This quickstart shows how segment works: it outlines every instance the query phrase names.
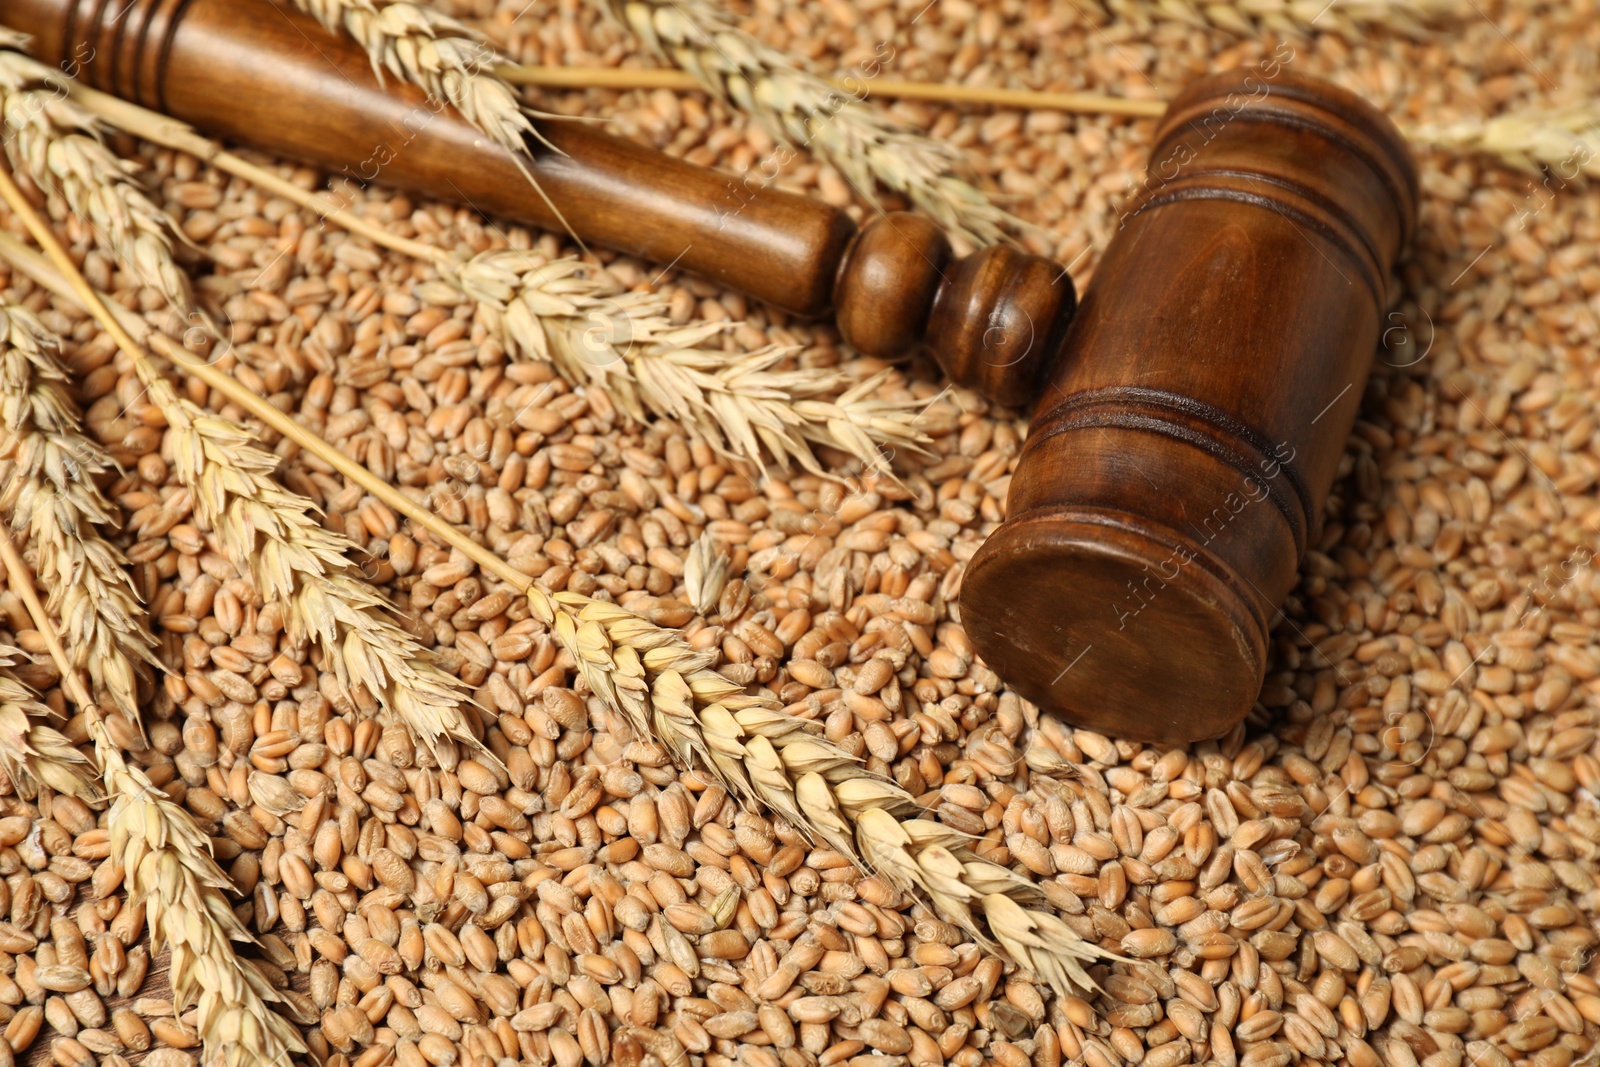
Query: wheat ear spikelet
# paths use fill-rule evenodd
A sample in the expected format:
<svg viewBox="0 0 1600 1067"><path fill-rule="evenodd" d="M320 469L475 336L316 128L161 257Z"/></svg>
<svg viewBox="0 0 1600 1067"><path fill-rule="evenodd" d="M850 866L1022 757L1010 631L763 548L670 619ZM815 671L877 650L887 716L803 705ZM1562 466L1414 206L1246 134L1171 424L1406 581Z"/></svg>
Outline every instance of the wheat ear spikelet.
<svg viewBox="0 0 1600 1067"><path fill-rule="evenodd" d="M1037 885L970 851L965 835L933 821L909 817L917 810L914 798L894 784L866 774L857 759L821 736L821 725L781 711L769 697L744 695L741 687L712 669L717 654L693 650L678 631L662 628L618 606L568 592L548 594L534 586L528 593L532 613L546 624L577 663L579 672L596 696L623 713L641 736L656 736L682 764L702 764L739 798L781 815L799 830L887 879L894 887L926 898L947 920L961 925L984 947L1007 955L1067 995L1072 987L1097 988L1082 964L1106 955L1054 915L1022 908L1018 901L1035 901L1042 897Z"/></svg>
<svg viewBox="0 0 1600 1067"><path fill-rule="evenodd" d="M98 793L92 779L93 767L63 734L35 720L49 719L52 712L36 699L36 694L8 669L20 663L32 661L18 648L0 644L0 768L21 796L30 800L44 787L89 801L98 799Z"/></svg>
<svg viewBox="0 0 1600 1067"><path fill-rule="evenodd" d="M26 38L0 27L0 112L5 124L5 149L13 169L27 174L35 185L93 228L96 238L140 284L154 288L185 322L211 326L197 307L190 281L173 256L174 241L182 239L173 219L150 199L131 174L135 166L115 155L101 140L105 128L95 116L70 99L71 78L17 51Z"/></svg>
<svg viewBox="0 0 1600 1067"><path fill-rule="evenodd" d="M398 718L444 767L454 767L457 742L483 749L459 708L466 693L386 611L387 605L346 554L355 545L315 522L310 502L278 486L270 477L279 464L276 456L257 445L247 429L205 411L179 395L135 337L136 332L173 358L173 346L136 316L117 317L74 268L60 273L116 340L170 429L174 473L192 496L196 518L215 532L229 561L252 580L263 599L281 601L291 640L316 640L342 685L364 685L381 707ZM72 260L8 175L0 169L0 192L59 268Z"/></svg>
<svg viewBox="0 0 1600 1067"><path fill-rule="evenodd" d="M792 462L813 473L826 473L811 447L822 444L848 453L870 469L886 472L894 448L923 449L928 439L915 427L914 402L881 400L871 396L888 376L886 371L857 384L836 370L774 368L791 350L773 346L738 357L698 347L732 324L699 322L675 327L668 318L666 301L654 292L626 291L596 267L571 257L550 261L534 252L503 250L481 254L438 282L418 286L418 296L454 304L462 293L478 302L514 357L550 362L568 382L600 387L637 421L651 415L677 423L729 457L751 460L764 472L768 456L787 470Z"/></svg>
<svg viewBox="0 0 1600 1067"><path fill-rule="evenodd" d="M3 450L9 461L0 488L0 505L9 515L13 532L27 535L33 547L37 574L49 591L49 610L61 619L74 668L86 669L95 688L106 693L131 724L140 722L137 699L138 663L156 664L144 612L126 572L124 555L97 528L111 522L115 513L93 479L113 465L102 449L82 433L78 411L66 390L70 378L58 361L59 341L28 311L15 307L0 308L0 426L6 435Z"/></svg>
<svg viewBox="0 0 1600 1067"><path fill-rule="evenodd" d="M1556 108L1524 107L1493 118L1426 124L1407 130L1407 136L1416 146L1492 155L1517 168L1534 172L1550 169L1558 179L1570 181L1584 176L1600 178L1600 105L1590 102Z"/></svg>
<svg viewBox="0 0 1600 1067"><path fill-rule="evenodd" d="M728 580L731 560L727 552L722 549L708 528L690 547L684 559L683 579L688 600L698 614L706 615L716 606Z"/></svg>
<svg viewBox="0 0 1600 1067"><path fill-rule="evenodd" d="M112 804L109 816L112 861L122 868L130 907L145 907L154 952L170 944L169 976L176 1015L198 1003L197 1027L208 1064L226 1067L291 1067L290 1055L307 1051L298 1031L266 1005L281 998L256 967L236 954L232 942L253 942L223 892L235 887L213 859L211 843L186 812L155 787L141 770L128 764L109 733L100 710L93 703L35 589L33 579L9 535L0 528L0 555L10 588L22 598L62 675L62 689L82 709ZM9 726L8 676L0 672L0 721ZM92 767L75 748L59 739L74 760ZM77 770L71 760L64 767Z"/></svg>
<svg viewBox="0 0 1600 1067"><path fill-rule="evenodd" d="M653 52L695 76L703 87L729 105L750 114L782 144L813 150L844 176L870 205L879 206L876 189L879 185L901 194L951 232L978 246L1007 240L1007 232L1027 225L992 203L986 195L958 175L964 160L959 150L897 124L863 102L871 87L870 75L861 79L857 96L841 90L799 66L797 60L742 31L708 0L610 0L614 13Z"/></svg>

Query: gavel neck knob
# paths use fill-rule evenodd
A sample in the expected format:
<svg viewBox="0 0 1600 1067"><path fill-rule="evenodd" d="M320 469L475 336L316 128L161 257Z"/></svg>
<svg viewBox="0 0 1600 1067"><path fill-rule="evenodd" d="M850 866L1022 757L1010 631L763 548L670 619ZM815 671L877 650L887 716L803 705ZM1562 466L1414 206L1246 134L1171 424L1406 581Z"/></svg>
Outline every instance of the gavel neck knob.
<svg viewBox="0 0 1600 1067"><path fill-rule="evenodd" d="M1060 346L1076 305L1074 286L1065 271L1052 261L997 245L954 261L944 232L926 218L908 213L890 213L873 220L860 232L842 259L834 289L837 321L844 340L865 354L884 357L900 356L925 341L942 369L957 384L970 387L996 403L1025 408L1035 398L1037 386Z"/></svg>

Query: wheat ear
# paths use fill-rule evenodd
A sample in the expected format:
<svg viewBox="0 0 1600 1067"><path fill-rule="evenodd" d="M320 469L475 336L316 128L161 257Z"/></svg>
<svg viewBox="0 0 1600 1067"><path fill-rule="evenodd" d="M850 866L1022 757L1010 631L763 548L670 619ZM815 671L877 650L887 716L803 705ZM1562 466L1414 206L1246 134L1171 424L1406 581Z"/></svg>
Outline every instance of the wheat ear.
<svg viewBox="0 0 1600 1067"><path fill-rule="evenodd" d="M811 446L822 444L848 453L870 469L886 472L894 448L922 449L928 440L915 426L912 401L887 401L871 396L887 377L887 371L856 384L839 372L811 368L775 369L792 350L772 346L737 358L698 347L732 324L704 322L673 326L664 298L647 291L625 291L604 272L574 257L550 261L532 252L505 250L481 254L441 281L418 286L419 296L453 305L463 293L477 302L514 357L550 362L570 382L602 387L631 417L641 421L649 414L678 424L729 457L751 460L764 472L768 456L787 469L792 462L813 473L825 473Z"/></svg>
<svg viewBox="0 0 1600 1067"><path fill-rule="evenodd" d="M115 513L94 479L113 466L104 451L82 433L78 412L66 389L70 378L58 361L59 341L30 312L18 307L0 308L0 425L5 431L4 453L9 460L0 491L0 505L9 515L12 531L27 536L34 550L36 572L50 593L48 609L62 620L74 667L86 670L96 690L105 692L130 723L139 723L137 686L140 663L156 665L144 612L126 572L126 557L101 534L99 527L112 522Z"/></svg>
<svg viewBox="0 0 1600 1067"><path fill-rule="evenodd" d="M1107 955L1053 914L1023 908L1018 901L1038 901L1042 894L1033 883L971 852L966 836L939 823L910 817L917 809L914 798L894 784L867 774L855 758L822 736L820 724L782 712L769 697L746 695L740 686L714 671L715 653L692 649L679 632L663 628L617 606L569 592L549 594L534 586L528 593L533 615L545 622L574 660L590 689L611 707L623 713L641 736L657 736L683 765L701 764L741 799L781 815L802 832L888 880L894 887L927 899L944 918L963 927L984 947L1010 956L1066 995L1078 988L1097 988L1082 964Z"/></svg>
<svg viewBox="0 0 1600 1067"><path fill-rule="evenodd" d="M1536 172L1549 169L1557 179L1569 181L1583 177L1600 177L1600 148L1595 141L1600 135L1600 105L1588 102L1559 108L1534 107L1515 110L1493 118L1464 120L1447 123L1428 123L1409 130L1406 136L1420 147L1492 155L1520 169Z"/></svg>
<svg viewBox="0 0 1600 1067"><path fill-rule="evenodd" d="M123 868L129 907L143 906L152 932L152 950L170 945L170 975L175 1011L180 1014L198 1003L197 1030L203 1041L207 1062L232 1067L289 1067L291 1054L307 1050L296 1027L267 1006L281 997L254 965L238 956L232 942L253 942L224 893L235 888L211 855L211 843L186 813L155 787L141 770L126 763L100 722L91 727L112 803L110 818L112 855Z"/></svg>
<svg viewBox="0 0 1600 1067"><path fill-rule="evenodd" d="M49 615L37 595L33 579L9 535L0 528L0 555L10 588L24 601L62 676L62 688L84 714L109 796L110 859L122 869L131 907L145 907L154 950L170 945L170 977L175 1015L198 1005L197 1027L208 1064L226 1067L291 1067L291 1054L307 1051L296 1028L267 1006L281 997L255 966L237 955L232 943L253 941L223 892L235 887L213 859L211 843L186 812L155 787L141 770L128 764L107 729L104 719L75 670ZM74 758L63 765L74 772L78 761L91 765L62 737L60 743ZM0 673L0 701L5 701L7 677ZM46 779L47 784L67 792L66 784ZM7 706L0 703L0 717L8 714Z"/></svg>
<svg viewBox="0 0 1600 1067"><path fill-rule="evenodd" d="M460 711L466 696L458 681L439 668L426 651L387 614L385 603L346 554L355 545L316 523L310 502L279 487L270 476L279 463L276 456L260 447L245 428L209 413L179 395L130 330L173 357L174 348L136 317L118 318L83 279L60 244L7 175L0 170L0 193L18 214L82 301L116 340L170 428L174 472L193 497L195 516L216 533L226 555L241 574L249 575L263 599L281 601L291 640L316 640L342 685L363 684L383 708L398 718L431 751L442 766L454 767L456 742L483 748Z"/></svg>
<svg viewBox="0 0 1600 1067"><path fill-rule="evenodd" d="M464 263L439 248L396 237L220 148L185 125L76 84L71 91L95 115L149 140L202 157L384 247L438 266L444 280L421 283L416 292L424 299L454 306L464 294L475 301L511 354L553 362L569 381L605 389L629 414L642 419L646 413L674 421L727 454L763 465L768 457L822 473L812 445L831 446L854 456L866 467L885 473L897 449L922 450L926 443L911 403L875 398L882 376L858 383L837 371L772 369L787 353L775 347L737 359L695 347L732 324L673 326L665 316L665 303L651 294L625 292L608 276L577 259L548 261L530 252L490 251Z"/></svg>
<svg viewBox="0 0 1600 1067"><path fill-rule="evenodd" d="M34 185L92 228L97 239L140 284L154 288L185 322L210 326L209 320L197 308L189 278L173 257L174 242L183 239L173 219L152 201L133 177L134 165L114 154L102 141L104 129L99 120L69 97L72 81L66 75L16 50L25 39L9 30L0 32L0 115L4 118L6 155L14 170L27 174Z"/></svg>
<svg viewBox="0 0 1600 1067"><path fill-rule="evenodd" d="M390 617L386 601L363 577L348 555L356 546L316 522L308 501L280 487L271 477L278 465L277 457L259 446L244 428L203 411L181 398L147 358L135 359L135 368L173 431L174 473L193 495L196 516L216 532L228 559L250 576L263 599L283 603L290 640L315 640L342 686L361 685L420 740L448 770L458 757L452 741L482 749L459 709L468 698L458 681L438 667L426 650Z"/></svg>
<svg viewBox="0 0 1600 1067"><path fill-rule="evenodd" d="M1374 31L1387 31L1415 38L1427 37L1432 27L1478 14L1467 0L1311 0L1085 0L1079 10L1091 13L1101 22L1118 21L1128 23L1143 33L1157 22L1175 22L1201 29L1217 29L1249 38L1271 34L1303 38L1315 33L1331 33L1352 41L1364 40Z"/></svg>
<svg viewBox="0 0 1600 1067"><path fill-rule="evenodd" d="M868 203L878 208L877 186L899 193L954 234L975 245L994 244L1026 226L959 175L964 161L959 150L895 123L863 101L871 89L870 78L863 78L853 93L839 89L801 67L797 60L734 26L718 8L704 0L611 0L614 13L650 50L695 76L702 86L730 106L750 114L776 139L789 146L811 149L842 174Z"/></svg>

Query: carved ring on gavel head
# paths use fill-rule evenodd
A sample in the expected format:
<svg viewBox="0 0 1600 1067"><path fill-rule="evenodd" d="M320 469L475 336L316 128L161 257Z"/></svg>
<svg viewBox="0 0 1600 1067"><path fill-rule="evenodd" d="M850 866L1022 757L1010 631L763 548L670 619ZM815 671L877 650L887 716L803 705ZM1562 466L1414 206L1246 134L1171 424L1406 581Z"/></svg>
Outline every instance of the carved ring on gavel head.
<svg viewBox="0 0 1600 1067"><path fill-rule="evenodd" d="M883 214L860 230L837 208L768 188L741 192L735 180L571 122L541 128L558 152L530 143L532 174L576 234L588 242L687 270L805 317L835 311L842 338L863 353L891 358L925 345L952 379L1004 404L1034 407L1033 424L1009 490L1007 519L971 560L960 599L961 620L978 652L1010 687L1073 721L1125 738L1171 742L1221 735L1250 711L1264 676L1269 626L1318 527L1377 343L1392 270L1414 227L1417 181L1404 140L1384 117L1350 93L1274 66L1209 76L1175 98L1157 129L1147 185L1125 212L1079 309L1064 269L1049 260L996 246L956 260L944 235L925 217ZM561 225L510 155L411 86L380 84L359 47L269 0L7 0L5 22L33 37L41 61L68 64L83 81L204 129L361 179L381 182L554 230Z"/></svg>

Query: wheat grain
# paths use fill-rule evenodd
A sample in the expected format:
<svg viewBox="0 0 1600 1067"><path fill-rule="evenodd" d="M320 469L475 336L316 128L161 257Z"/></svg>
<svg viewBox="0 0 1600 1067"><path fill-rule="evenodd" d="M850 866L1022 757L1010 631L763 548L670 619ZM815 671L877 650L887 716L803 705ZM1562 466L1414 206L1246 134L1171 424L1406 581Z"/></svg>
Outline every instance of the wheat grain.
<svg viewBox="0 0 1600 1067"><path fill-rule="evenodd" d="M843 175L863 199L879 208L878 186L900 193L962 240L978 246L1007 240L1007 232L1025 229L1025 225L959 175L964 165L960 151L895 123L865 103L864 97L844 92L802 68L795 59L740 30L707 0L613 0L613 11L650 50L694 75L701 85L726 103L753 116L772 136L786 145L811 149Z"/></svg>
<svg viewBox="0 0 1600 1067"><path fill-rule="evenodd" d="M210 319L198 309L189 278L173 257L174 242L182 239L174 220L153 202L132 176L137 167L112 153L102 140L104 128L97 118L70 98L72 79L18 51L17 34L0 41L0 116L4 116L6 154L12 165L71 214L89 224L98 240L137 281L156 290L180 318L173 332L198 324L214 332Z"/></svg>
<svg viewBox="0 0 1600 1067"><path fill-rule="evenodd" d="M98 795L91 776L93 768L64 735L33 720L50 718L51 710L37 700L34 693L8 669L21 662L31 662L24 652L11 646L0 645L0 767L20 795L26 798L35 797L42 786L87 800L94 800Z"/></svg>
<svg viewBox="0 0 1600 1067"><path fill-rule="evenodd" d="M823 445L845 451L870 470L885 472L896 448L922 449L928 441L916 426L911 402L875 398L888 371L856 383L839 372L810 368L774 369L792 351L774 346L736 358L697 347L730 326L725 323L671 324L665 299L651 292L626 291L591 265L572 257L549 261L535 253L507 250L481 254L439 283L418 287L423 298L454 304L462 292L480 304L514 355L549 362L570 382L601 387L630 415L641 422L648 413L677 423L727 456L750 460L764 471L768 457L786 469L792 463L817 474L825 471L811 446Z"/></svg>
<svg viewBox="0 0 1600 1067"><path fill-rule="evenodd" d="M9 513L12 531L28 534L35 556L35 570L49 592L49 610L61 619L73 667L86 669L95 687L108 693L115 706L133 723L138 723L138 663L155 664L152 638L125 568L127 559L97 529L113 521L114 512L94 479L113 467L108 456L81 432L79 415L67 391L69 377L58 361L59 342L30 312L14 307L0 309L0 423L7 436L3 452L9 459L0 493L0 505Z"/></svg>
<svg viewBox="0 0 1600 1067"><path fill-rule="evenodd" d="M1546 170L1559 182L1600 175L1600 108L1591 102L1557 108L1536 107L1519 109L1488 119L1469 119L1452 122L1423 124L1406 130L1407 138L1419 147L1488 154L1514 167L1537 173Z"/></svg>

